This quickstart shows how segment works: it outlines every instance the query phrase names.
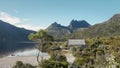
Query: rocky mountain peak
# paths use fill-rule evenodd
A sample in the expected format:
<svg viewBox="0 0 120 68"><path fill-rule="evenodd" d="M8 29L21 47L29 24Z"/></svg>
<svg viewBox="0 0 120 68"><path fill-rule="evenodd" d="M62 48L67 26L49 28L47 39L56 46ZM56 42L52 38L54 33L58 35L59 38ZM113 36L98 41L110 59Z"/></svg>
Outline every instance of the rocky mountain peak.
<svg viewBox="0 0 120 68"><path fill-rule="evenodd" d="M50 25L52 26L62 26L56 22L55 22Z"/></svg>
<svg viewBox="0 0 120 68"><path fill-rule="evenodd" d="M71 29L83 28L87 28L91 25L89 23L84 20L76 21L78 20L72 20L69 25L68 27Z"/></svg>

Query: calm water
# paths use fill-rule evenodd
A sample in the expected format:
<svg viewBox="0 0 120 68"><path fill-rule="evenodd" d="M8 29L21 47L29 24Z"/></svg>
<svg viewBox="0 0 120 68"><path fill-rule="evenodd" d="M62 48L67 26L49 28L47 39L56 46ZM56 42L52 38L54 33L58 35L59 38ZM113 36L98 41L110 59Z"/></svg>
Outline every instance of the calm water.
<svg viewBox="0 0 120 68"><path fill-rule="evenodd" d="M19 56L36 56L39 52L40 51L36 49L32 49L30 50L20 51L12 54L7 57ZM44 56L48 56L48 54L46 53L40 53L40 55Z"/></svg>

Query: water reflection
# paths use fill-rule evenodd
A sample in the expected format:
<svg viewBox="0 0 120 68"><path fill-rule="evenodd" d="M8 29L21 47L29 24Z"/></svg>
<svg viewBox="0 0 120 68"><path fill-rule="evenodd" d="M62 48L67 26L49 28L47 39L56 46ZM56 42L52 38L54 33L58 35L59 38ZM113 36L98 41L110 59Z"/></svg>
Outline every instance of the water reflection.
<svg viewBox="0 0 120 68"><path fill-rule="evenodd" d="M26 50L21 52L21 51L14 53L8 56L8 57L21 56L38 56L36 55L40 52L39 51L38 49L32 49L30 50ZM40 53L40 55L44 56L48 56L48 54L46 53Z"/></svg>

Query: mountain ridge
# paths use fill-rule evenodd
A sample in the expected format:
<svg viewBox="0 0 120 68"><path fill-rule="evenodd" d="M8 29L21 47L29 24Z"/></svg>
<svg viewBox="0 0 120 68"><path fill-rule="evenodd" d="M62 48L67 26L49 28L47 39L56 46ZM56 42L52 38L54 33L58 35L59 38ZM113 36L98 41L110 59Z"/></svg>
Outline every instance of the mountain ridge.
<svg viewBox="0 0 120 68"><path fill-rule="evenodd" d="M27 46L28 44L19 43L25 41L31 41L29 40L28 39L28 35L31 33L35 33L35 31L27 30L23 28L19 28L15 26L1 20L0 21L0 54L9 52L13 52L21 49L29 48L33 48L34 46L33 45L29 46Z"/></svg>
<svg viewBox="0 0 120 68"><path fill-rule="evenodd" d="M57 36L56 37L65 35L70 34L77 30L78 29L82 29L87 28L91 26L89 23L84 20L76 21L78 20L72 20L68 26L64 26L60 24L59 24L56 22L53 23L46 29L47 33L53 36Z"/></svg>
<svg viewBox="0 0 120 68"><path fill-rule="evenodd" d="M115 36L119 36L120 34L120 30L119 32L120 28L120 14L116 14L111 17L111 18L104 22L97 24L94 25L83 31L76 31L75 33L71 34L71 38L88 38L101 37L106 37Z"/></svg>

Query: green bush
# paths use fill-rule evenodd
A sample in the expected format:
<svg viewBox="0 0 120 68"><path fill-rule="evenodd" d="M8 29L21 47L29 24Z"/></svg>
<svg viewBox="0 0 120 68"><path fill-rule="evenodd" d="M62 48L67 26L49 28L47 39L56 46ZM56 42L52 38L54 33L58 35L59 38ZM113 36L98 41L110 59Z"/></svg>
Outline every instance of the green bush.
<svg viewBox="0 0 120 68"><path fill-rule="evenodd" d="M17 61L16 64L11 68L25 68L25 66L22 61Z"/></svg>
<svg viewBox="0 0 120 68"><path fill-rule="evenodd" d="M69 63L67 61L66 57L63 55L52 54L50 59L41 61L40 65L39 66L39 67L46 68L68 68Z"/></svg>
<svg viewBox="0 0 120 68"><path fill-rule="evenodd" d="M17 61L16 64L11 68L35 68L37 67L30 65L32 64L25 64L21 61Z"/></svg>
<svg viewBox="0 0 120 68"><path fill-rule="evenodd" d="M43 60L40 65L40 67L45 68L68 68L68 64L69 65L67 62L63 61L63 62L51 60Z"/></svg>

